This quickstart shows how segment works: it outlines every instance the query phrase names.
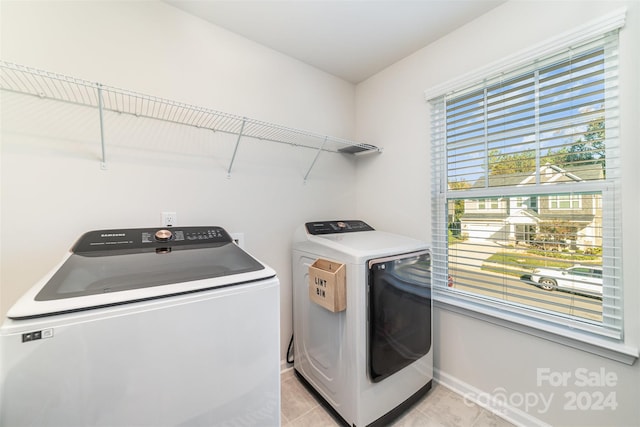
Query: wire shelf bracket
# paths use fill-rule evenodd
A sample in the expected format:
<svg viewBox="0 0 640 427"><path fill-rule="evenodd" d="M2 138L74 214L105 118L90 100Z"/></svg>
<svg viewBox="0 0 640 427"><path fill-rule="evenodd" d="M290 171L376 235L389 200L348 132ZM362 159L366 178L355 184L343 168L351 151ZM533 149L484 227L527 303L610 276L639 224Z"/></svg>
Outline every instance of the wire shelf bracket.
<svg viewBox="0 0 640 427"><path fill-rule="evenodd" d="M104 131L104 125L103 108L102 93L102 89L101 85L97 84L98 102L99 118L100 130L101 152L102 157L100 166L103 171L107 168L106 159L106 153Z"/></svg>
<svg viewBox="0 0 640 427"><path fill-rule="evenodd" d="M114 112L148 118L230 134L237 135L234 151L226 175L230 177L237 153L240 141L244 137L313 149L316 153L311 166L304 177L306 181L319 156L321 151L354 155L383 152L377 146L288 127L219 111L122 89L0 60L0 89L4 90L98 109L100 121L101 168L106 170L105 112Z"/></svg>
<svg viewBox="0 0 640 427"><path fill-rule="evenodd" d="M244 129L246 123L246 119L243 121L239 131L234 150L229 166L227 173L227 177L231 179L231 172L237 153L241 138L242 138Z"/></svg>
<svg viewBox="0 0 640 427"><path fill-rule="evenodd" d="M314 158L307 172L304 177L304 183L306 183L308 177L318 158L323 149L323 148L327 141L327 137L326 136L322 144L318 149Z"/></svg>

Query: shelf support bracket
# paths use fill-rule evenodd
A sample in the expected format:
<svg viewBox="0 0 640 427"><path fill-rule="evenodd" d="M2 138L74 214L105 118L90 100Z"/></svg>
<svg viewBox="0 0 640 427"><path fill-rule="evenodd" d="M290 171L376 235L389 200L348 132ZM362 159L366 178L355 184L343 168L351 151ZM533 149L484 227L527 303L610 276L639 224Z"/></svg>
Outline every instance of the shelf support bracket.
<svg viewBox="0 0 640 427"><path fill-rule="evenodd" d="M101 147L101 151L102 157L100 166L102 170L107 170L106 161L106 153L105 144L104 129L103 106L103 99L102 86L99 82L97 85L98 102L99 118L100 129Z"/></svg>
<svg viewBox="0 0 640 427"><path fill-rule="evenodd" d="M306 183L308 177L317 160L327 141L328 137L326 135L321 145L318 149L312 163L311 164L307 172L304 177L304 182Z"/></svg>
<svg viewBox="0 0 640 427"><path fill-rule="evenodd" d="M231 178L231 171L236 157L239 144L242 137L246 121L246 117L244 118L243 118L241 127L239 132L238 135L236 143L232 157L227 173L227 178Z"/></svg>

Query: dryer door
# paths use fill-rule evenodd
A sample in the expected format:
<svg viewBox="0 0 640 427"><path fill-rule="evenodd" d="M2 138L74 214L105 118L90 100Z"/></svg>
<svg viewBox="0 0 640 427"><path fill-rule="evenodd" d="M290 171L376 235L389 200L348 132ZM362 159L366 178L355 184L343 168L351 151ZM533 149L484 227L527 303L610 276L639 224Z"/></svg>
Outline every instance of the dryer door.
<svg viewBox="0 0 640 427"><path fill-rule="evenodd" d="M368 363L370 379L374 382L379 382L427 354L431 346L431 260L429 251L425 251L369 261L369 277L368 281L369 291Z"/></svg>

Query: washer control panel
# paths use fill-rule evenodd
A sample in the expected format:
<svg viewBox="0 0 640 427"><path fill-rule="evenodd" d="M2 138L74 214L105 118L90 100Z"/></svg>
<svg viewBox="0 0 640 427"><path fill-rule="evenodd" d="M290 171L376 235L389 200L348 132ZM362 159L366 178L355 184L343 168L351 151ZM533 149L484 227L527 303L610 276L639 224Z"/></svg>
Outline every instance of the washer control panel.
<svg viewBox="0 0 640 427"><path fill-rule="evenodd" d="M232 242L232 238L223 228L214 226L206 227L155 228L122 229L112 230L96 230L85 233L76 243L72 249L73 253L87 253L99 251L120 250L160 249L208 244L224 244Z"/></svg>
<svg viewBox="0 0 640 427"><path fill-rule="evenodd" d="M357 220L336 220L334 221L325 221L309 222L305 224L308 233L312 235L316 235L340 233L370 231L374 231L374 229L363 221Z"/></svg>

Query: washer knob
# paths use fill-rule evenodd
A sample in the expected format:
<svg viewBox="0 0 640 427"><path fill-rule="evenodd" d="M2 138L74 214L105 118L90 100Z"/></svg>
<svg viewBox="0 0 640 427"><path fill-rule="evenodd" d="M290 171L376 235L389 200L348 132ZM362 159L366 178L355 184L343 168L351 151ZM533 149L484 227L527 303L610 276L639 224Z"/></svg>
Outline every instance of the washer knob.
<svg viewBox="0 0 640 427"><path fill-rule="evenodd" d="M155 234L155 237L157 241L167 241L171 239L173 235L173 234L170 230L164 229L160 229L162 230L158 230Z"/></svg>

